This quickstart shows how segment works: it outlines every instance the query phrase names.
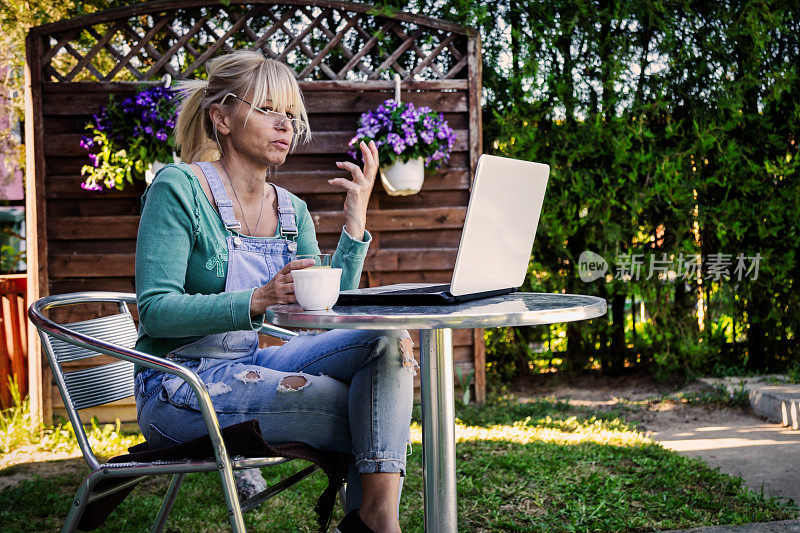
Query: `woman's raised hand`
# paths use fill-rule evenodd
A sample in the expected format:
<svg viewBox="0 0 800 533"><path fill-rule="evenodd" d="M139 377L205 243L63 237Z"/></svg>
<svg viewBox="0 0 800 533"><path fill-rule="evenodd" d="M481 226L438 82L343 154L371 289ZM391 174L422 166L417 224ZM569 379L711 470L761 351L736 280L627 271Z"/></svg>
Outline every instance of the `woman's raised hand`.
<svg viewBox="0 0 800 533"><path fill-rule="evenodd" d="M263 315L266 308L271 305L297 303L296 299L291 271L297 269L303 269L314 265L314 259L303 259L292 261L288 263L266 284L256 289L253 294L250 304L250 312L251 316Z"/></svg>
<svg viewBox="0 0 800 533"><path fill-rule="evenodd" d="M339 168L348 170L352 176L352 181L341 177L328 180L330 184L337 186L345 190L347 196L344 203L345 227L348 234L358 240L363 240L366 223L366 214L369 198L374 184L377 171L379 167L378 150L373 140L368 145L362 140L359 145L361 150L364 162L363 170L354 163L346 162L335 162Z"/></svg>

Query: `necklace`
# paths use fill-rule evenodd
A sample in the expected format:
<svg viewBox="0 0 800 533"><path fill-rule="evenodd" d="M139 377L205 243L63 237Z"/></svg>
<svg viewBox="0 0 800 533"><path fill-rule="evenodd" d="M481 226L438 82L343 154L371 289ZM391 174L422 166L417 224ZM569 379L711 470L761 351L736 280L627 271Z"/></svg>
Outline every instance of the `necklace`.
<svg viewBox="0 0 800 533"><path fill-rule="evenodd" d="M255 236L246 219L244 208L238 196L236 189L224 164L220 157L220 165L225 173L226 177L230 184L238 204L239 204L242 214L242 218L250 236ZM265 189L262 189L262 198L261 205L256 225L256 230L258 229L263 213L265 193Z"/></svg>

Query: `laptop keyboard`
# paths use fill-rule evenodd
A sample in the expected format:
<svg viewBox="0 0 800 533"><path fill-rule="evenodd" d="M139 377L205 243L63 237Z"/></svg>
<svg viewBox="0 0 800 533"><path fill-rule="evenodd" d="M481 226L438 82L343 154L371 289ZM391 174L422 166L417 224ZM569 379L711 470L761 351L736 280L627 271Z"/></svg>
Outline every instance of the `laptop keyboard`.
<svg viewBox="0 0 800 533"><path fill-rule="evenodd" d="M438 285L416 288L391 290L382 292L379 294L426 294L437 293L447 291L450 289L450 284L443 284L442 285Z"/></svg>

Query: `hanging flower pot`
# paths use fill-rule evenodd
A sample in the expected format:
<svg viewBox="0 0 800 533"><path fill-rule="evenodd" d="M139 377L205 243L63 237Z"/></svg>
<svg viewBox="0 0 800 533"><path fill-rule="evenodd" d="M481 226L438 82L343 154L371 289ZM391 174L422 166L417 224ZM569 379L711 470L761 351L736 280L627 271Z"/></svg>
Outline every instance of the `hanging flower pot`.
<svg viewBox="0 0 800 533"><path fill-rule="evenodd" d="M392 196L404 196L417 193L421 189L424 179L424 157L418 157L405 162L398 160L389 165L383 166L380 169L381 181L388 194Z"/></svg>
<svg viewBox="0 0 800 533"><path fill-rule="evenodd" d="M81 139L80 145L89 152L90 165L84 165L81 172L87 179L80 185L84 190L101 191L105 188L122 190L126 183L144 179L148 184L160 168L172 158L175 162L179 161L174 152L175 142L171 133L177 119L178 102L176 93L171 89L157 86L142 90L134 96L120 101L112 95L107 105L103 105L86 128L91 132Z"/></svg>
<svg viewBox="0 0 800 533"><path fill-rule="evenodd" d="M390 99L384 102L374 111L369 111L361 115L356 136L348 143L351 149L348 153L355 159L358 154L356 147L360 141L368 142L373 139L379 151L381 181L388 194L394 196L409 195L419 192L423 184L425 168L438 169L449 161L451 151L455 141L455 134L444 119L443 114L434 112L430 107L424 106L418 108L412 103L402 104L396 100Z"/></svg>
<svg viewBox="0 0 800 533"><path fill-rule="evenodd" d="M153 161L145 171L145 182L148 186L152 182L156 174L165 166L174 162L176 164L181 162L176 152L173 151L172 155L173 159L173 162L168 161L167 162L159 161Z"/></svg>

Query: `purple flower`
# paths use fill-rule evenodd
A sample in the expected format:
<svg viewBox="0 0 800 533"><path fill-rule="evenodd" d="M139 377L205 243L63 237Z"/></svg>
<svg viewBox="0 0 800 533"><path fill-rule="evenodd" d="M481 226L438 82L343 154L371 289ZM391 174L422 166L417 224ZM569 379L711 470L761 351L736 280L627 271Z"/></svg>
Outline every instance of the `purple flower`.
<svg viewBox="0 0 800 533"><path fill-rule="evenodd" d="M97 184L93 182L93 183L86 184L88 183L81 183L81 187L85 190L92 191L98 191L96 192L102 191L102 187L101 187Z"/></svg>
<svg viewBox="0 0 800 533"><path fill-rule="evenodd" d="M401 118L407 123L412 124L419 120L419 115L415 109L413 103L409 103L407 108L401 113Z"/></svg>
<svg viewBox="0 0 800 533"><path fill-rule="evenodd" d="M91 149L94 145L95 143L93 138L89 137L83 137L80 142L80 146L85 149L87 150Z"/></svg>
<svg viewBox="0 0 800 533"><path fill-rule="evenodd" d="M438 168L448 161L455 141L455 134L444 119L444 113L436 113L428 106L417 107L412 103L400 103L392 99L387 99L374 110L367 111L360 116L356 133L347 145L352 149L359 140L373 140L385 158L394 159L393 154L407 154L411 156L421 155L426 163ZM347 152L353 157L358 157L358 151L354 149Z"/></svg>
<svg viewBox="0 0 800 533"><path fill-rule="evenodd" d="M148 93L148 91L143 91L137 95L136 100L136 104L143 107L152 104L152 99Z"/></svg>
<svg viewBox="0 0 800 533"><path fill-rule="evenodd" d="M400 136L394 133L390 133L390 135L394 135L393 139L386 138L389 144L391 144L393 149L396 154L401 154L406 147L406 143L400 137Z"/></svg>
<svg viewBox="0 0 800 533"><path fill-rule="evenodd" d="M98 114L92 116L95 122L96 129L102 132L109 128L106 119L105 106L99 106L99 110Z"/></svg>
<svg viewBox="0 0 800 533"><path fill-rule="evenodd" d="M159 130L155 135L158 140L163 141L167 140L167 134L163 130Z"/></svg>
<svg viewBox="0 0 800 533"><path fill-rule="evenodd" d="M149 126L145 126L144 131L146 134L151 135L153 134L153 129L152 127L148 125Z"/></svg>

